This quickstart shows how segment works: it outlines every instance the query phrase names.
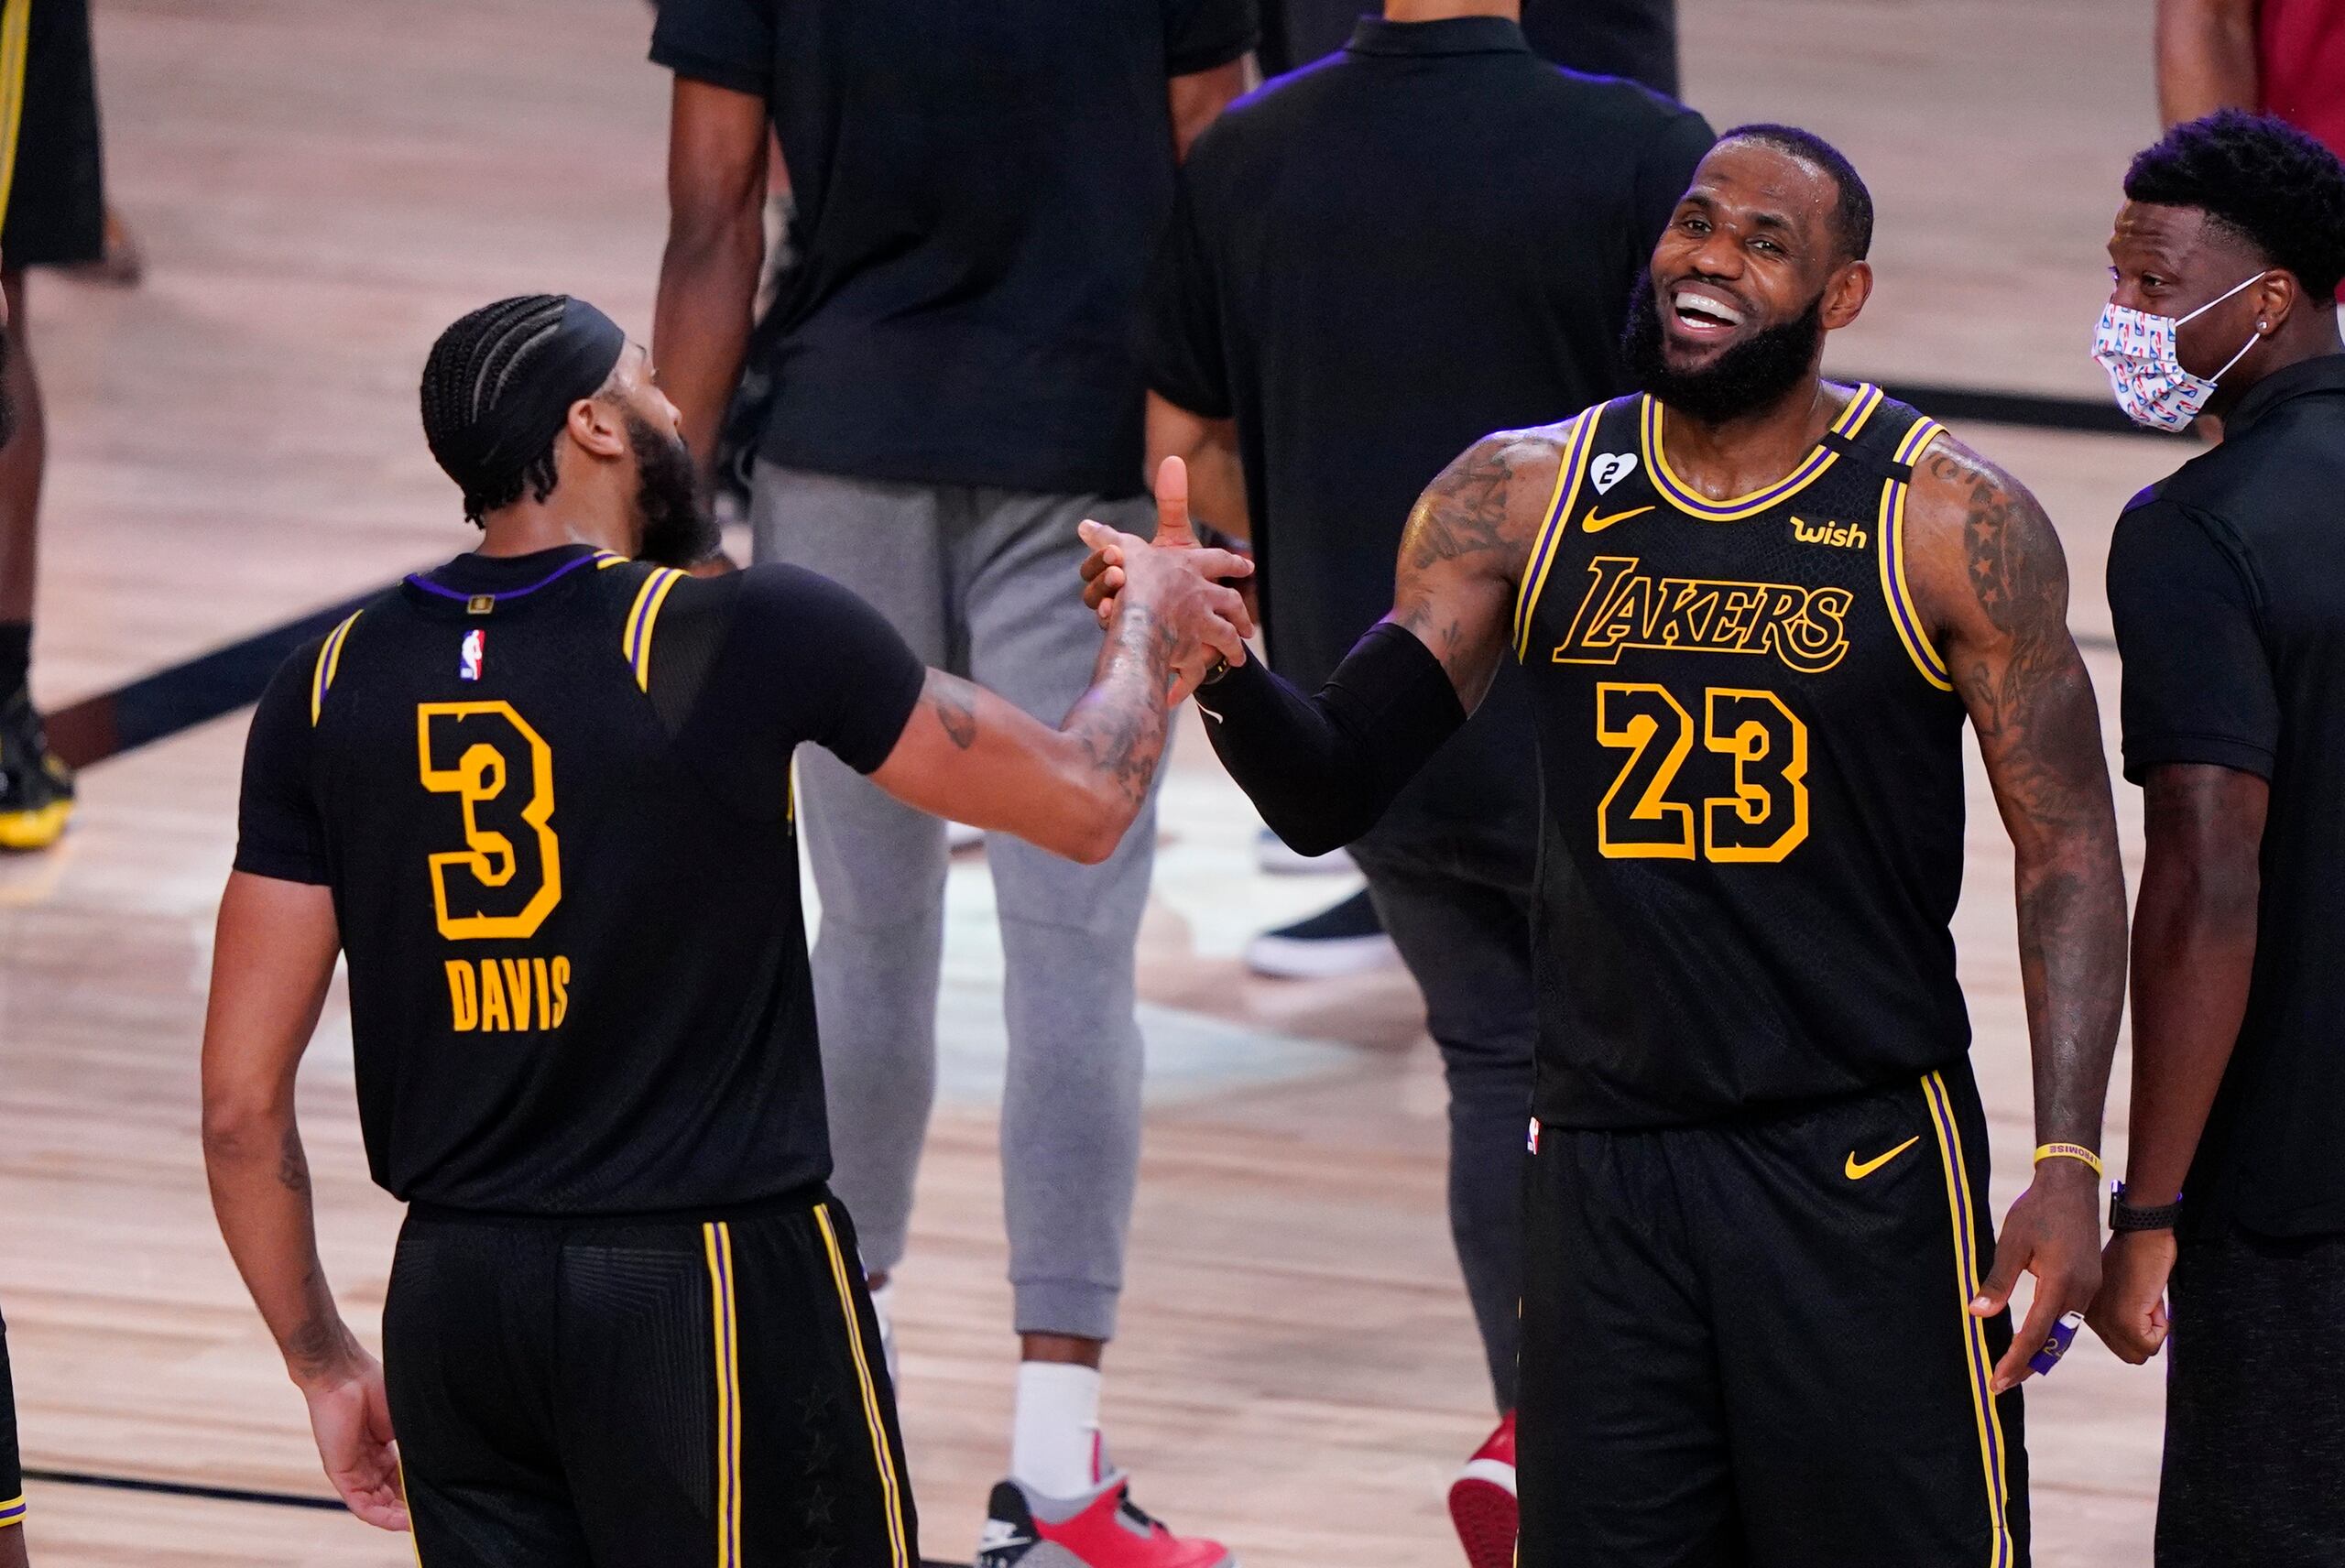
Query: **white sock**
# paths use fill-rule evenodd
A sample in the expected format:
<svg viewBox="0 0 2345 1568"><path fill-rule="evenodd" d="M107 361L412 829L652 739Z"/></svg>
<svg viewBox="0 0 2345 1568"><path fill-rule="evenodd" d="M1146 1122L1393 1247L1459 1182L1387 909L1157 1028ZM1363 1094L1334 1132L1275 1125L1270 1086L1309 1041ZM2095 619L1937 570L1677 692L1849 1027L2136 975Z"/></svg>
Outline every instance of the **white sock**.
<svg viewBox="0 0 2345 1568"><path fill-rule="evenodd" d="M1017 1379L1010 1472L1012 1478L1046 1498L1071 1498L1086 1495L1096 1488L1101 1375L1097 1369L1073 1364L1028 1361L1020 1363Z"/></svg>
<svg viewBox="0 0 2345 1568"><path fill-rule="evenodd" d="M899 1378L898 1355L891 1311L894 1284L891 1279L888 1283L869 1289L868 1292L878 1325L882 1355L891 1383Z"/></svg>

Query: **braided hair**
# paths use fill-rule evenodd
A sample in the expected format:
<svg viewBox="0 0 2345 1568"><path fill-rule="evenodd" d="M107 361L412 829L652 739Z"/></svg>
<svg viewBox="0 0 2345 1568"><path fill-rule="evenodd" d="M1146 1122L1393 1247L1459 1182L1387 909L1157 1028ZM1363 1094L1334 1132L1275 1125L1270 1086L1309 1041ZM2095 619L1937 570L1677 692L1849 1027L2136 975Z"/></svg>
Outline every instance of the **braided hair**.
<svg viewBox="0 0 2345 1568"><path fill-rule="evenodd" d="M560 295L538 294L507 298L464 315L442 332L428 356L420 384L421 418L428 447L462 486L465 517L478 525L485 514L518 501L526 485L534 499L542 501L555 489L558 435L518 466L501 473L459 474L452 454L452 442L487 418L532 354L551 343L561 328L567 299Z"/></svg>

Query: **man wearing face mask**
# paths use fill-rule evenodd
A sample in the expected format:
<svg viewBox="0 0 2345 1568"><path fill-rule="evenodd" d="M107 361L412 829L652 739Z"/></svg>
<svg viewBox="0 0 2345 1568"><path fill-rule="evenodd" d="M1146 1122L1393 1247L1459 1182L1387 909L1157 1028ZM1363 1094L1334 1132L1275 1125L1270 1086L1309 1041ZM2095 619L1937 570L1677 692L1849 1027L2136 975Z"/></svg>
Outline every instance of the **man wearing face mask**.
<svg viewBox="0 0 2345 1568"><path fill-rule="evenodd" d="M2276 119L2227 111L2178 125L2132 162L2110 248L2116 285L2095 342L2121 406L2139 422L2175 430L2198 413L2222 418L2226 440L2134 498L2116 527L2107 577L2122 667L2123 770L2143 791L2147 846L2133 932L2133 1081L2129 1158L2090 1323L2121 1357L2143 1362L2173 1336L2156 1558L2162 1568L2227 1563L2345 1563L2345 1362L2333 1349L2345 1312L2345 969L2336 959L2345 892L2345 349L2329 300L2345 273L2345 167L2318 142Z"/></svg>

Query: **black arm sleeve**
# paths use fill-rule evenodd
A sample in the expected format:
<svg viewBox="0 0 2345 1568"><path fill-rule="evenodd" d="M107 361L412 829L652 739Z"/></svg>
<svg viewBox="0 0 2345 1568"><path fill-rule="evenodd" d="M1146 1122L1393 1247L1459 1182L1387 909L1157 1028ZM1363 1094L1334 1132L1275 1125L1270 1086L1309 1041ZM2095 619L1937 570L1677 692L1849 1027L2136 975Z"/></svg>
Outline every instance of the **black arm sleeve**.
<svg viewBox="0 0 2345 1568"><path fill-rule="evenodd" d="M1216 752L1280 837L1301 855L1318 855L1352 842L1373 827L1410 779L1467 719L1445 667L1412 632L1383 621L1360 638L1316 696L1306 696L1253 659L1197 695Z"/></svg>
<svg viewBox="0 0 2345 1568"><path fill-rule="evenodd" d="M311 760L313 732L309 702L319 642L311 641L296 651L274 676L257 705L246 742L239 806L239 839L234 864L235 870L282 880L316 884L328 883L323 833L313 789Z"/></svg>
<svg viewBox="0 0 2345 1568"><path fill-rule="evenodd" d="M2212 764L2271 779L2280 743L2280 704L2261 628L2259 595L2222 523L2160 498L2131 509L2119 520L2108 564L2108 589L2122 670L2121 709L2124 776L2138 785L2151 768L2166 764Z"/></svg>
<svg viewBox="0 0 2345 1568"><path fill-rule="evenodd" d="M886 619L855 593L823 576L793 566L756 566L710 585L680 582L674 593L732 593L729 621L678 733L678 745L721 793L756 815L779 815L787 798L788 765L798 744L822 744L857 771L868 774L886 760L912 714L927 670ZM657 686L667 654L656 639L651 677Z"/></svg>

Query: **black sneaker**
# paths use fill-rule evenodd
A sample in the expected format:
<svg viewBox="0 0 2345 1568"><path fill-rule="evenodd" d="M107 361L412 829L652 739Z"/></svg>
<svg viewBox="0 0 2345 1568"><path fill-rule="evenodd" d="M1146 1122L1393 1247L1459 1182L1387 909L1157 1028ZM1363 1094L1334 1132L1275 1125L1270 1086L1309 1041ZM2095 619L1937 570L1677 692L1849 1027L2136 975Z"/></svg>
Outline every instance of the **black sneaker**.
<svg viewBox="0 0 2345 1568"><path fill-rule="evenodd" d="M20 687L0 708L0 850L28 851L48 848L61 836L73 805L74 788L71 770L49 750L45 731L25 689Z"/></svg>
<svg viewBox="0 0 2345 1568"><path fill-rule="evenodd" d="M1278 978L1322 978L1368 974L1400 963L1394 944L1385 931L1367 888L1317 914L1258 936L1246 947L1246 964L1255 974Z"/></svg>

